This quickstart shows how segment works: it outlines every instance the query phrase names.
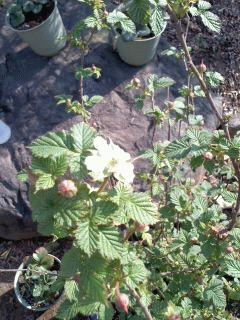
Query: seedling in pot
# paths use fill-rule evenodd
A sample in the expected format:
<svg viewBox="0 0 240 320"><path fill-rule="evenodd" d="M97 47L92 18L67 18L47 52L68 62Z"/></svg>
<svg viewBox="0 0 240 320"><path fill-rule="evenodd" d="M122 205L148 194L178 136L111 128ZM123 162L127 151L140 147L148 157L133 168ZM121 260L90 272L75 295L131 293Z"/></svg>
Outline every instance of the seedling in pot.
<svg viewBox="0 0 240 320"><path fill-rule="evenodd" d="M32 309L36 309L51 305L54 301L59 296L59 292L55 293L51 292L51 286L55 283L57 279L58 271L56 270L58 266L54 266L55 260L53 256L49 255L45 248L41 247L35 251L30 259L29 259L20 279L19 286L19 291L22 297L28 304L32 306Z"/></svg>
<svg viewBox="0 0 240 320"><path fill-rule="evenodd" d="M19 28L26 20L26 15L29 14L36 15L40 14L42 10L44 5L45 5L50 1L48 0L16 0L10 7L8 13L9 11L9 15L10 23L14 28Z"/></svg>

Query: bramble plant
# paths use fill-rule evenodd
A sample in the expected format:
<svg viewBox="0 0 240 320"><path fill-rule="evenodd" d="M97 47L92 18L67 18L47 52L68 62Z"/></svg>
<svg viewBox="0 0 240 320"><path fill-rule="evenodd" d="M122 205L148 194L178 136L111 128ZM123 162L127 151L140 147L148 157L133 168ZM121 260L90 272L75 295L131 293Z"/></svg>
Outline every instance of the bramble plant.
<svg viewBox="0 0 240 320"><path fill-rule="evenodd" d="M101 75L101 69L93 65L90 67L84 67L85 61L85 57L88 53L90 49L90 45L93 38L96 33L103 29L109 29L106 20L108 14L106 10L105 5L103 1L95 0L81 0L81 2L89 6L92 10L92 14L86 18L77 23L68 37L73 48L78 48L80 51L80 65L77 69L75 73L75 77L79 82L79 92L77 100L73 100L73 96L62 95L56 96L58 106L59 105L66 105L66 111L80 115L81 115L84 121L88 122L91 117L89 110L90 109L102 101L103 97L99 95L95 95L91 97L84 95L84 81L92 77L98 79Z"/></svg>
<svg viewBox="0 0 240 320"><path fill-rule="evenodd" d="M220 32L220 19L210 11L211 5L207 1L187 0L151 1L151 5L158 6L173 21L182 49L171 48L163 53L183 59L188 75L187 84L179 89L179 98L172 101L169 92L174 80L166 77L150 76L146 86L136 76L126 88L136 91L136 105L154 120L153 149L143 151L139 157L148 160L151 166L147 172L134 172L134 159L112 141L103 138L85 122L75 126L68 132L49 133L37 139L30 147L33 157L29 173L29 181L31 186L30 199L33 211L33 218L38 224L39 232L45 235L52 235L57 239L72 236L74 246L63 256L60 275L54 288L64 287L67 299L61 306L58 317L65 320L72 319L79 314L88 315L98 313L100 320L125 319L125 314L132 320L157 319L176 320L186 319L203 320L218 319L224 320L237 319L237 305L240 298L240 230L237 226L237 219L240 209L240 135L231 137L228 130L229 113L224 111L222 116L215 104L210 91L218 86L223 79L219 73L210 71L203 62L198 66L194 64L187 41L190 16L200 18L211 31ZM206 98L221 125L221 130L210 131L203 128L203 117L195 115L194 102L196 97ZM169 128L177 123L177 140L173 141L168 128L168 141L154 141L157 127L167 123ZM197 183L185 173L190 167L193 171L202 166L205 171L204 179ZM133 191L134 173L146 183L146 193ZM159 106L155 98L160 90L166 90L165 98ZM130 2L137 6L146 5L149 1L138 0ZM182 136L181 123L186 123L189 127ZM81 69L81 76L94 72L90 69ZM129 19L123 18L121 26L129 24ZM188 24L184 29L183 17ZM144 108L150 104L150 109Z"/></svg>
<svg viewBox="0 0 240 320"><path fill-rule="evenodd" d="M10 6L9 11L9 16L11 25L16 28L20 26L25 22L25 18L26 14L31 13L35 15L39 14L43 8L43 5L47 4L50 0L17 0Z"/></svg>
<svg viewBox="0 0 240 320"><path fill-rule="evenodd" d="M26 267L23 272L21 282L19 286L19 290L24 300L28 302L33 308L33 309L41 307L49 306L59 295L59 291L52 291L51 288L57 280L58 270L52 270L54 264L54 260L53 256L49 255L46 249L40 246L28 261Z"/></svg>

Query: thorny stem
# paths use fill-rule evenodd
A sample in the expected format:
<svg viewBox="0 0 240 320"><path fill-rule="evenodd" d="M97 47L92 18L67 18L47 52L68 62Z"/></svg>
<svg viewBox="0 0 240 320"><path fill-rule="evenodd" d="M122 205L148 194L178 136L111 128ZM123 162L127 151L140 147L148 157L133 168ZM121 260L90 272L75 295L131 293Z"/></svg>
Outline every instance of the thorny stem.
<svg viewBox="0 0 240 320"><path fill-rule="evenodd" d="M85 43L85 45L84 49L81 50L80 63L83 69L84 64L85 56L89 47L89 45L94 35L95 31L95 29L93 29L90 34L90 35L88 39ZM83 96L83 81L84 79L82 75L80 78L79 89L79 91L81 106L84 107Z"/></svg>
<svg viewBox="0 0 240 320"><path fill-rule="evenodd" d="M229 142L231 142L231 138L228 127L217 108L210 92L205 81L199 72L193 61L189 51L183 29L181 25L181 21L178 18L173 10L169 4L167 4L166 9L171 18L171 19L174 24L176 31L178 39L180 42L185 55L185 58L190 69L198 80L202 90L203 90L212 110L215 114L220 124L224 131L226 137ZM232 164L233 165L238 182L238 195L237 202L235 207L232 211L232 219L226 229L230 230L234 227L237 221L238 214L240 213L240 169L238 164L236 160L230 157Z"/></svg>
<svg viewBox="0 0 240 320"><path fill-rule="evenodd" d="M136 301L141 308L143 312L146 317L147 320L153 320L153 318L149 310L146 305L143 304L141 300L141 298L137 292L136 290L129 286L128 287L128 288L130 292L136 300Z"/></svg>

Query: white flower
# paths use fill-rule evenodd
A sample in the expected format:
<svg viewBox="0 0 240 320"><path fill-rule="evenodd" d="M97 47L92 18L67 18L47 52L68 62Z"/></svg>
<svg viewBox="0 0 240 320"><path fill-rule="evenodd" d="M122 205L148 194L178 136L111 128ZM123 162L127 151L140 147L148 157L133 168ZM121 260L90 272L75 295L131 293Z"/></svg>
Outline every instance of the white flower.
<svg viewBox="0 0 240 320"><path fill-rule="evenodd" d="M85 161L86 166L94 180L99 181L103 181L105 177L108 177L113 174L116 179L125 184L132 184L134 177L134 173L133 171L134 167L132 163L130 154L126 152L110 140L109 144L104 138L100 137L96 137L94 140L94 146L96 150L93 150L91 155L86 158Z"/></svg>

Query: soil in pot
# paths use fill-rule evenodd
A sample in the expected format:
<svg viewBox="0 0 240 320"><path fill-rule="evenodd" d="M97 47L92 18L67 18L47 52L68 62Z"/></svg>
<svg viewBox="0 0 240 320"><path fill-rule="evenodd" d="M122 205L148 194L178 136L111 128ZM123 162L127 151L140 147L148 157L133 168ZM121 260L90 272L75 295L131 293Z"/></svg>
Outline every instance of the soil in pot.
<svg viewBox="0 0 240 320"><path fill-rule="evenodd" d="M37 14L32 13L34 12L30 12L24 13L25 19L24 23L17 27L16 29L21 30L26 30L30 29L39 25L43 22L50 16L54 9L55 5L54 1L52 0L51 0L44 4L42 6L42 10Z"/></svg>
<svg viewBox="0 0 240 320"><path fill-rule="evenodd" d="M48 307L55 303L60 297L63 291L64 290L54 292L54 293L47 292L46 297L44 294L44 301L43 299L39 299L39 297L34 297L32 294L34 287L35 283L36 284L33 280L29 281L25 280L26 271L23 271L22 275L19 278L18 287L19 285L19 291L23 299L30 305L31 305L33 310L36 309ZM58 272L59 274L60 267L59 263L55 260L53 265L49 270L49 271L54 273L53 274L57 276Z"/></svg>

